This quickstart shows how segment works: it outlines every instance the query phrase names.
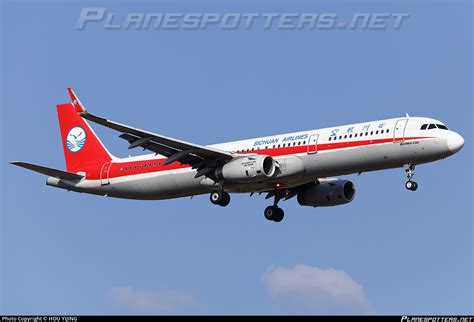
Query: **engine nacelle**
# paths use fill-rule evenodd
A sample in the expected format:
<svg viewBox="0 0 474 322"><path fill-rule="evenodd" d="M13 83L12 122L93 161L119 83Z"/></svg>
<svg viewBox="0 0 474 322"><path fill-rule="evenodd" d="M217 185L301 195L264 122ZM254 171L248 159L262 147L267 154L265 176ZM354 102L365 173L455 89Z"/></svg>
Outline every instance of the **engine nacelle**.
<svg viewBox="0 0 474 322"><path fill-rule="evenodd" d="M313 184L299 193L297 197L298 203L303 206L323 207L324 206L333 206L345 204L350 202L354 199L356 190L354 185L351 181L345 180L336 180Z"/></svg>
<svg viewBox="0 0 474 322"><path fill-rule="evenodd" d="M217 169L215 173L218 180L225 180L240 183L256 182L270 178L275 174L276 168L276 163L272 157L263 155L252 155L250 156L243 156L232 160Z"/></svg>

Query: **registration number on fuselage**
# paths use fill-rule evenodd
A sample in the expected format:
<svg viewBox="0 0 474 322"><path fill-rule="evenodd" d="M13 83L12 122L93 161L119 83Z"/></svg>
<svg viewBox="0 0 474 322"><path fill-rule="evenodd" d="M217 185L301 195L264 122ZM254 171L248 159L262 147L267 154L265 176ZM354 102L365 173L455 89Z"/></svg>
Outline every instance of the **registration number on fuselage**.
<svg viewBox="0 0 474 322"><path fill-rule="evenodd" d="M401 141L400 146L409 145L415 144L419 144L419 141L411 141L407 142L402 142Z"/></svg>

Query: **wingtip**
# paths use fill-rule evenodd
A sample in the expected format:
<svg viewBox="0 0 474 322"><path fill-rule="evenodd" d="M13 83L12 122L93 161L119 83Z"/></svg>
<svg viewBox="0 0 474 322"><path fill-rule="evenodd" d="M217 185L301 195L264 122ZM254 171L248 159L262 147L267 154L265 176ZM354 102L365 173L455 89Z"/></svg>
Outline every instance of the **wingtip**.
<svg viewBox="0 0 474 322"><path fill-rule="evenodd" d="M68 87L67 90L71 99L71 103L72 103L77 113L81 113L86 112L86 110L85 108L74 92L72 88Z"/></svg>

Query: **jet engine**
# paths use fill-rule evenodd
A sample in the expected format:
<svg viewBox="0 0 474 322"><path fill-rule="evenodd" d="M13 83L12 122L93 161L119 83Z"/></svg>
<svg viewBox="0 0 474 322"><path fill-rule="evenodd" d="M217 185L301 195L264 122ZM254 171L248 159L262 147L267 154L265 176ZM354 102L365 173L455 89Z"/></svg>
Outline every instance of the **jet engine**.
<svg viewBox="0 0 474 322"><path fill-rule="evenodd" d="M272 157L263 155L251 155L249 156L244 156L233 159L221 167L216 169L215 175L218 180L225 180L233 182L242 183L255 182L267 179L273 176L276 170L276 163Z"/></svg>
<svg viewBox="0 0 474 322"><path fill-rule="evenodd" d="M350 202L354 199L356 190L354 185L351 181L335 179L337 180L322 182L317 182L307 187L302 191L299 192L297 196L298 203L303 206L309 206L318 207L342 205Z"/></svg>

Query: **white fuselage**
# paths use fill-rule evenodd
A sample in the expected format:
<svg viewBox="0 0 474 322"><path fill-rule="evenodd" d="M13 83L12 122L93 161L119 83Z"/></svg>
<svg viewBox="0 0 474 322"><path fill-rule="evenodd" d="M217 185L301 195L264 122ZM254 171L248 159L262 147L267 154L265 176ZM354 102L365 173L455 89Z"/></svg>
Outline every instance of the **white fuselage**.
<svg viewBox="0 0 474 322"><path fill-rule="evenodd" d="M425 163L445 158L457 152L463 145L464 141L460 135L452 131L442 128L443 123L434 119L417 117L404 117L354 124L264 137L212 145L210 147L244 156L259 154L272 156L278 165L279 171L275 176L265 180L246 183L226 182L222 188L228 192L255 192L294 187L326 177L385 169ZM103 164L97 172L85 173L85 178L77 183L50 177L47 184L65 189L113 197L135 199L166 199L207 193L218 188L219 184L206 177L195 178L196 170L188 166L177 163L164 166L165 157L153 154L136 157L114 159L108 164ZM430 124L441 126L429 129ZM423 124L427 124L427 129L421 129Z"/></svg>

